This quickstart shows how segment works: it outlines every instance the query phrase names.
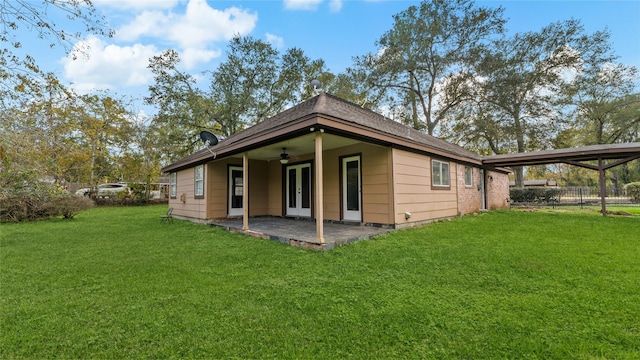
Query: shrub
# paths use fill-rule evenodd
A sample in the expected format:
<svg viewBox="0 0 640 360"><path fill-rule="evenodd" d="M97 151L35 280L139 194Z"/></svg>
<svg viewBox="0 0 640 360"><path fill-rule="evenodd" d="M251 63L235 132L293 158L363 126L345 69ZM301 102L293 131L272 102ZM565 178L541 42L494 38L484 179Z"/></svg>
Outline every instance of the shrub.
<svg viewBox="0 0 640 360"><path fill-rule="evenodd" d="M517 203L548 203L553 202L558 200L560 195L561 189L557 188L541 187L529 187L527 188L514 188L510 189L510 198L512 202Z"/></svg>
<svg viewBox="0 0 640 360"><path fill-rule="evenodd" d="M630 198L631 202L638 203L640 203L640 182L632 182L634 183L629 183L625 185L625 190L627 194Z"/></svg>
<svg viewBox="0 0 640 360"><path fill-rule="evenodd" d="M94 202L90 199L83 196L68 194L57 194L53 196L46 196L31 194L10 194L10 195L0 195L0 221L17 222L38 220L61 216L67 219L71 219L80 212L94 206Z"/></svg>
<svg viewBox="0 0 640 360"><path fill-rule="evenodd" d="M63 216L66 219L71 219L80 212L94 206L94 202L90 199L84 196L68 194L56 197L45 204L49 217Z"/></svg>
<svg viewBox="0 0 640 360"><path fill-rule="evenodd" d="M0 221L19 222L62 216L66 218L72 218L79 212L93 205L93 201L83 197L69 194L56 184L40 181L36 170L14 170L5 165L6 167L0 168L0 212Z"/></svg>
<svg viewBox="0 0 640 360"><path fill-rule="evenodd" d="M145 184L130 184L131 195L131 199L132 197L134 203L142 204L146 202L147 200L147 188Z"/></svg>

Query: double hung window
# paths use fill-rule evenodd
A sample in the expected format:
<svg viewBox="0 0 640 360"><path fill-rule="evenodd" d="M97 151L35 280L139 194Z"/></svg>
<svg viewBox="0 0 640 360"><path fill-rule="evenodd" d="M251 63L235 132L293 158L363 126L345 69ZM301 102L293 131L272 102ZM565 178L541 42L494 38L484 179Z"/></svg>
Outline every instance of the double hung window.
<svg viewBox="0 0 640 360"><path fill-rule="evenodd" d="M174 172L170 174L170 198L176 198L177 196L177 174L178 173Z"/></svg>
<svg viewBox="0 0 640 360"><path fill-rule="evenodd" d="M432 187L439 187L446 188L450 187L449 163L437 160L432 160Z"/></svg>
<svg viewBox="0 0 640 360"><path fill-rule="evenodd" d="M194 182L194 195L196 198L203 197L204 195L204 165L199 165L195 167Z"/></svg>

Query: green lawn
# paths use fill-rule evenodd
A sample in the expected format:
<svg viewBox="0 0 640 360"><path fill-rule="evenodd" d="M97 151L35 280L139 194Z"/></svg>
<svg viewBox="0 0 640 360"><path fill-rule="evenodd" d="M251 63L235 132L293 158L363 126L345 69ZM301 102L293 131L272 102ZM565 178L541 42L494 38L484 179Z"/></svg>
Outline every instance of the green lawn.
<svg viewBox="0 0 640 360"><path fill-rule="evenodd" d="M329 359L468 358L613 359L640 358L640 217L601 216L596 212L511 211L493 212L432 224L419 229L401 231L324 252L307 250L181 221L161 225L158 218L167 208L155 207L95 208L78 215L76 219L0 225L0 358L72 358L77 359L152 358L253 358Z"/></svg>

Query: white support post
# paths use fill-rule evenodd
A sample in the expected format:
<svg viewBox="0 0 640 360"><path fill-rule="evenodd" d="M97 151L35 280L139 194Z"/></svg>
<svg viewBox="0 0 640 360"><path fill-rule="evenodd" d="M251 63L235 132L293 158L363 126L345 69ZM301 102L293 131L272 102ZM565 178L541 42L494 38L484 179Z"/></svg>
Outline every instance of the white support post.
<svg viewBox="0 0 640 360"><path fill-rule="evenodd" d="M316 197L315 206L316 230L316 239L319 243L324 244L323 223L324 219L323 212L323 147L322 131L317 131L315 137L315 193Z"/></svg>

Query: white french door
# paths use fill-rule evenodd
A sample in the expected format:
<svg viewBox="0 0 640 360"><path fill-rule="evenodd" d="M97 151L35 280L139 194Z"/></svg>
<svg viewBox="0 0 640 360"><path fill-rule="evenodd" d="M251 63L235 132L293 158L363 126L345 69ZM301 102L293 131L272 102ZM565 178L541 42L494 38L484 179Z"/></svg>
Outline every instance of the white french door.
<svg viewBox="0 0 640 360"><path fill-rule="evenodd" d="M342 199L343 219L351 221L361 221L362 217L361 208L361 183L360 156L354 156L350 157L342 158Z"/></svg>
<svg viewBox="0 0 640 360"><path fill-rule="evenodd" d="M311 199L312 195L311 180L311 164L300 164L286 167L285 175L286 179L285 190L286 188L286 216L294 216L311 217Z"/></svg>
<svg viewBox="0 0 640 360"><path fill-rule="evenodd" d="M243 203L243 171L242 167L229 167L229 188L228 186L229 191L228 202L229 200L228 209L228 216L241 216L244 214Z"/></svg>

